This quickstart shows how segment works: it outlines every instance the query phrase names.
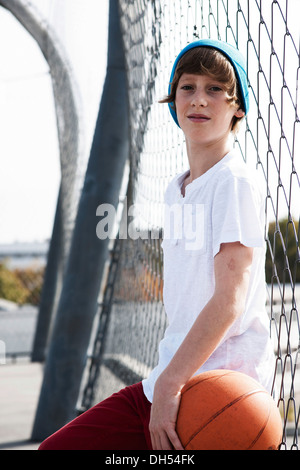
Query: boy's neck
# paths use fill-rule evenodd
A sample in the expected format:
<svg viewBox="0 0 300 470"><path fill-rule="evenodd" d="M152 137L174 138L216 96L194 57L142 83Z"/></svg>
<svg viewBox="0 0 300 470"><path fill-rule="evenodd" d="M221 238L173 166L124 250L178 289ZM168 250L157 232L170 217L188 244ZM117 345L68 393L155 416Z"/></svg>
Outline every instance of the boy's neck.
<svg viewBox="0 0 300 470"><path fill-rule="evenodd" d="M229 138L227 141L219 144L215 144L211 146L201 146L197 144L193 145L193 143L186 142L187 154L189 162L190 171L188 184L190 183L195 179L201 176L218 162L232 149L232 144Z"/></svg>

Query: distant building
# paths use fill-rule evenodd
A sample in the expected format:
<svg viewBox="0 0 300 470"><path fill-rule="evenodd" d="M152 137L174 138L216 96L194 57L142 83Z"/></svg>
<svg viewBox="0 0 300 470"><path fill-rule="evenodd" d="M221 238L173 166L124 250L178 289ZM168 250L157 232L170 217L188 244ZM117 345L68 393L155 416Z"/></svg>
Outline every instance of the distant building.
<svg viewBox="0 0 300 470"><path fill-rule="evenodd" d="M11 268L22 268L34 265L43 266L46 264L49 245L48 240L43 242L18 242L10 244L0 244L0 263L4 261L6 265Z"/></svg>

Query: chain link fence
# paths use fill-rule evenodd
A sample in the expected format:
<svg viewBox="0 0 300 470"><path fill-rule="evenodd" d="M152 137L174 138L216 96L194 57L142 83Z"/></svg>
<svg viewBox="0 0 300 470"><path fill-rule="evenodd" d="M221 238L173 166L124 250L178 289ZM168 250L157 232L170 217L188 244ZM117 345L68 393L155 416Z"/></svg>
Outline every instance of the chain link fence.
<svg viewBox="0 0 300 470"><path fill-rule="evenodd" d="M112 258L106 288L99 308L98 323L95 327L90 358L83 383L79 408L84 410L123 386L144 378L157 361L157 347L166 326L162 295L162 274L161 229L163 196L168 182L177 173L186 169L187 162L182 134L171 121L166 107L157 102L166 95L171 67L178 52L188 43L197 38L209 37L228 41L239 48L247 59L250 95L250 112L241 129L234 146L250 167L255 168L265 182L265 200L267 257L266 268L267 307L270 319L270 329L276 357L274 364L274 384L279 390L279 405L283 422L283 439L281 448L298 448L298 431L300 396L299 345L299 317L297 304L300 300L299 279L299 152L300 148L298 107L299 101L298 81L299 73L299 26L297 20L297 0L267 1L184 0L166 1L151 0L127 1L119 0L119 7L127 62L131 128L130 175L125 210L131 203L143 208L134 220L140 236L135 240L130 237L117 239L111 253Z"/></svg>

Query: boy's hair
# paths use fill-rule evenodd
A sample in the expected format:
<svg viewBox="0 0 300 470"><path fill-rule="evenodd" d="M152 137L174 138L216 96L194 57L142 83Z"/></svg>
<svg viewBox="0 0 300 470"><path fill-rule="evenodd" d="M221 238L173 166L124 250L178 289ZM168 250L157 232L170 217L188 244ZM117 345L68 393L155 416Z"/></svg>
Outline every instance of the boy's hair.
<svg viewBox="0 0 300 470"><path fill-rule="evenodd" d="M241 108L243 103L234 68L228 59L219 50L209 47L195 47L184 54L179 61L176 68L171 86L170 94L158 102L163 103L173 103L172 106L176 113L175 100L178 83L183 73L202 75L209 75L225 85L225 90L228 95L228 102L235 103ZM238 118L234 116L232 123L232 131L237 133L239 122L244 118Z"/></svg>

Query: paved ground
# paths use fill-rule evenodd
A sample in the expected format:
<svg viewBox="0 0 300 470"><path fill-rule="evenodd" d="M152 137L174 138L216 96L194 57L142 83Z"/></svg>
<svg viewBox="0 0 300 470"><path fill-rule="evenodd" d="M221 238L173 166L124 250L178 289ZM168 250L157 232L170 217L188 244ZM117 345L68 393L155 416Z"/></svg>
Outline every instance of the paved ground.
<svg viewBox="0 0 300 470"><path fill-rule="evenodd" d="M36 450L40 443L30 442L31 434L43 376L43 365L38 363L32 363L27 359L18 358L16 362L9 362L9 356L14 353L18 355L25 353L30 357L37 314L36 309L24 308L18 311L14 305L0 304L0 425L0 450ZM290 433L287 439L287 449L291 447L293 439ZM299 393L300 382L296 381L296 389ZM8 359L6 364L2 364L4 358Z"/></svg>
<svg viewBox="0 0 300 470"><path fill-rule="evenodd" d="M39 443L30 442L31 433L42 380L43 370L43 365L36 363L31 363L24 360L20 360L16 363L0 365L0 450L37 450Z"/></svg>

